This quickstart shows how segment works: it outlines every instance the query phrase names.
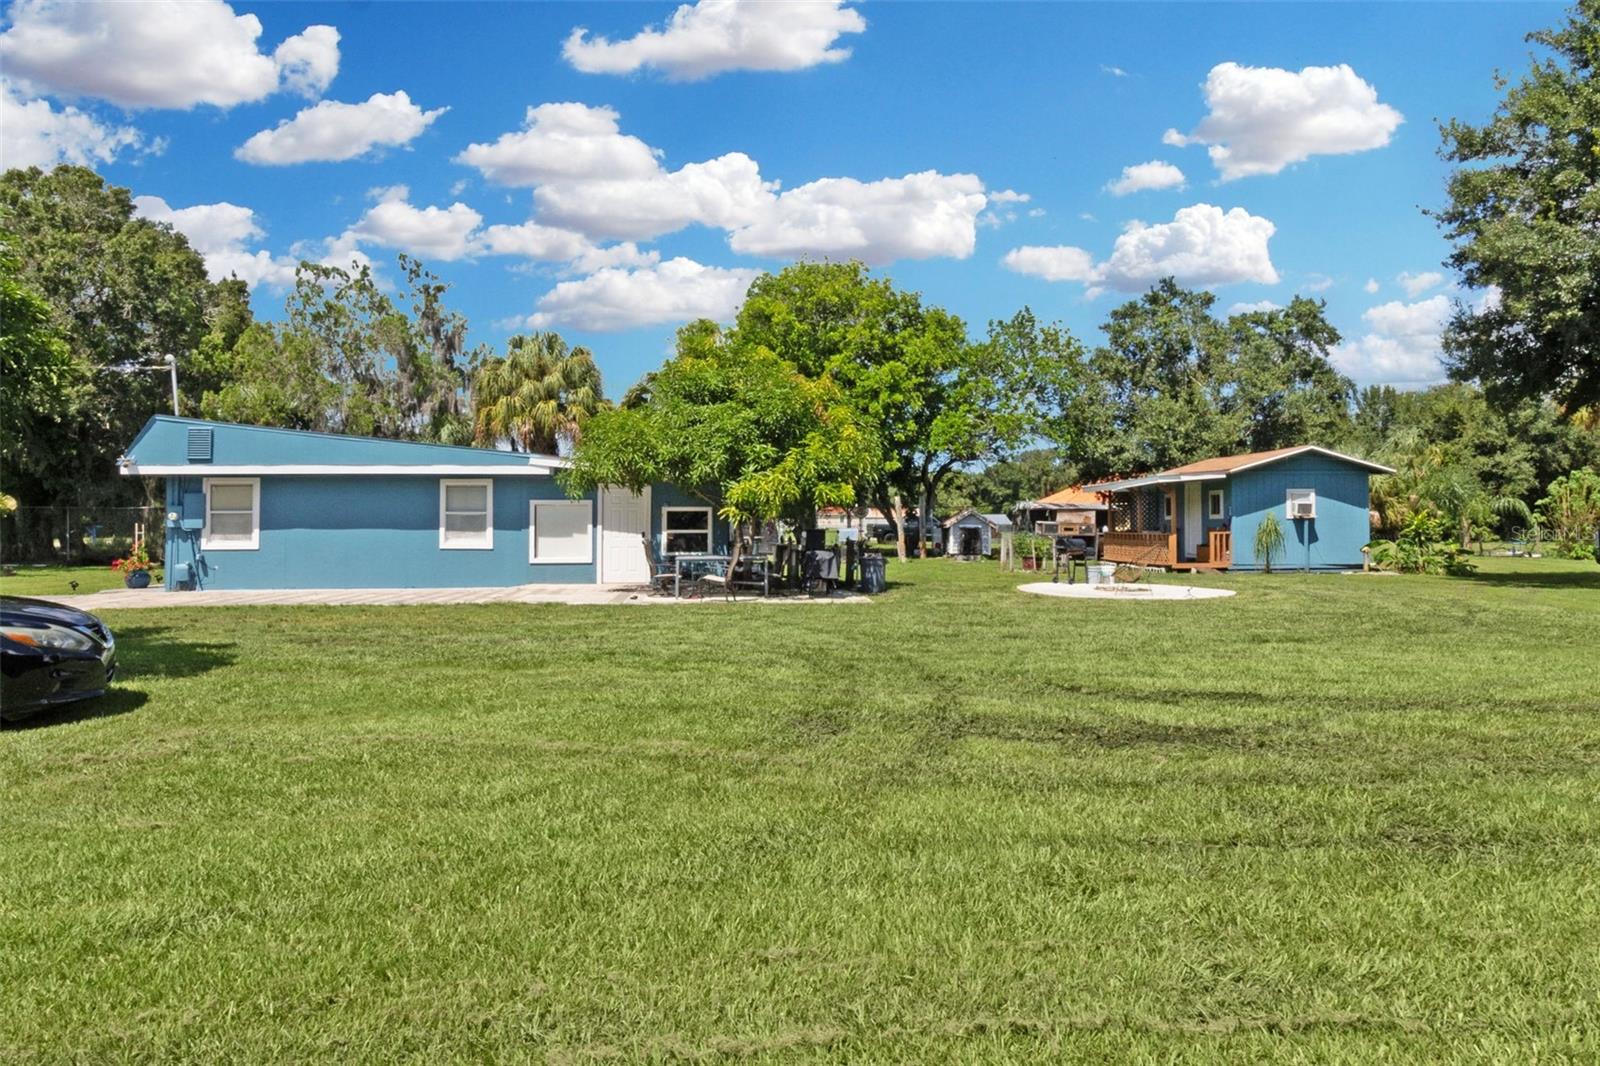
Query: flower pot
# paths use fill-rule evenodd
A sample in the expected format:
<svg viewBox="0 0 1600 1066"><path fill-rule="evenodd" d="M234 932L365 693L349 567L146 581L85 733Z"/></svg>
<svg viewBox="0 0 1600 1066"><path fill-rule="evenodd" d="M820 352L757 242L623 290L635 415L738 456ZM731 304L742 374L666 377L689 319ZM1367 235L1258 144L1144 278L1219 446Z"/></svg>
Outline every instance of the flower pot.
<svg viewBox="0 0 1600 1066"><path fill-rule="evenodd" d="M151 576L148 570L137 570L126 573L124 580L125 586L131 589L142 589L148 587L151 582Z"/></svg>

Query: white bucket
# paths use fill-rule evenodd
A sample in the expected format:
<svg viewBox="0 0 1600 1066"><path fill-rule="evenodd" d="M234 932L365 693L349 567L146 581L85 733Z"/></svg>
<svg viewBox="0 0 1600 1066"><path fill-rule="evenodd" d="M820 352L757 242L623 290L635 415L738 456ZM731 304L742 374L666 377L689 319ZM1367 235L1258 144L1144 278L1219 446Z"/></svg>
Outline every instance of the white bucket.
<svg viewBox="0 0 1600 1066"><path fill-rule="evenodd" d="M1115 565L1107 563L1092 563L1087 568L1087 584L1092 585L1108 585L1114 583Z"/></svg>

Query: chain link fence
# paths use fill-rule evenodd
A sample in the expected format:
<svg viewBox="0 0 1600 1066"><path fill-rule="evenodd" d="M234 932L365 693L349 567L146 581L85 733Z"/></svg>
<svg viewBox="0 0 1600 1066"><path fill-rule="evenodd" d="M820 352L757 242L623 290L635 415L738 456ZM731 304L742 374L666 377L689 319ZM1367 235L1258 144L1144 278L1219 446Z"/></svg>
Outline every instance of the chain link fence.
<svg viewBox="0 0 1600 1066"><path fill-rule="evenodd" d="M160 561L164 544L164 510L159 506L120 507L24 506L0 518L0 561L7 563L105 564L128 553L141 531L152 561Z"/></svg>

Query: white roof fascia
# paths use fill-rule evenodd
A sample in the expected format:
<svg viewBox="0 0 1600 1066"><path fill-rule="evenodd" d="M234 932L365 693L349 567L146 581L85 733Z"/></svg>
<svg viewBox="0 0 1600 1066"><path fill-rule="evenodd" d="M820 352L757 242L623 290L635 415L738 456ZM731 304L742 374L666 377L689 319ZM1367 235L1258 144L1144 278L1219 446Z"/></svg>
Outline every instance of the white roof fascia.
<svg viewBox="0 0 1600 1066"><path fill-rule="evenodd" d="M550 476L557 467L546 465L413 465L261 464L231 465L206 463L142 465L135 461L122 464L121 473L131 476L257 476L280 475L307 476L348 476L352 475L482 477L498 476L535 477Z"/></svg>

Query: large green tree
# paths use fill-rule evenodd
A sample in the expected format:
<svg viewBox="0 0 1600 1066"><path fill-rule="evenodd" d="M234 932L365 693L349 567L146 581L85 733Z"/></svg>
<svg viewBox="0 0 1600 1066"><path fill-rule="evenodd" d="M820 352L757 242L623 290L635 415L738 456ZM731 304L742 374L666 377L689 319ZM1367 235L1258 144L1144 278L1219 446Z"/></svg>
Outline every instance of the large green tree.
<svg viewBox="0 0 1600 1066"><path fill-rule="evenodd" d="M0 486L8 485L20 475L36 477L47 470L48 440L60 432L60 421L71 412L88 379L83 362L75 359L56 322L48 302L18 277L12 257L0 249Z"/></svg>
<svg viewBox="0 0 1600 1066"><path fill-rule="evenodd" d="M581 437L583 425L589 417L606 406L600 372L588 347L570 348L557 332L542 332L531 336L515 335L508 341L506 356L488 358L477 367L472 386L476 442L483 446L506 443L514 450L555 455L562 444L572 445Z"/></svg>
<svg viewBox="0 0 1600 1066"><path fill-rule="evenodd" d="M905 518L914 503L924 516L932 513L942 484L960 465L992 459L1023 443L1033 430L1036 399L1043 391L1035 387L1037 364L1023 361L1037 347L1013 342L1025 327L974 345L961 320L943 309L924 304L919 294L897 289L889 279L873 277L862 263L800 263L758 278L751 286L727 342L733 347L764 348L810 377L831 379L862 418L874 428L881 451L875 469L861 485L896 525L902 558L906 553ZM1035 329L1030 315L1025 329Z"/></svg>
<svg viewBox="0 0 1600 1066"><path fill-rule="evenodd" d="M1450 372L1456 379L1481 381L1492 401L1504 407L1518 400L1552 396L1567 414L1600 403L1600 78L1600 0L1579 0L1563 27L1531 33L1528 39L1548 50L1507 93L1491 119L1482 126L1455 120L1443 126L1443 158L1460 165L1449 180L1449 205L1436 216L1455 247L1449 260L1467 286L1491 292L1479 306L1459 306L1443 338Z"/></svg>
<svg viewBox="0 0 1600 1066"><path fill-rule="evenodd" d="M724 517L739 523L782 518L801 523L822 506L850 506L856 502L856 486L868 478L881 455L874 434L834 380L809 376L763 346L729 344L714 332L693 323L679 332L678 353L651 376L649 394L631 405L602 410L590 416L572 454L572 466L561 475L568 490L576 494L609 484L639 490L654 482L670 482L720 508Z"/></svg>
<svg viewBox="0 0 1600 1066"><path fill-rule="evenodd" d="M1209 292L1184 289L1169 277L1138 298L1112 309L1104 326L1105 342L1094 350L1053 435L1092 477L1157 470L1211 456L1311 443L1338 447L1348 434L1353 384L1333 366L1329 356L1340 335L1325 319L1322 302L1296 297L1288 307L1240 314L1222 321L1213 312L1216 297Z"/></svg>
<svg viewBox="0 0 1600 1066"><path fill-rule="evenodd" d="M49 305L52 320L73 359L85 371L84 387L69 394L70 410L30 442L28 458L14 483L23 504L105 502L137 494L141 488L117 477L113 461L151 414L170 409L168 377L160 368L167 354L176 356L185 409L192 410L199 393L190 387L199 342L208 329L207 314L218 297L200 256L171 227L135 217L129 190L109 185L88 168L63 165L48 173L36 168L8 170L0 179L0 238L12 259L5 270Z"/></svg>
<svg viewBox="0 0 1600 1066"><path fill-rule="evenodd" d="M467 321L443 305L444 286L413 258L398 257L412 304L410 315L382 289L367 266L349 270L302 262L281 323L253 325L236 313L215 315L200 347L205 367L218 379L218 387L204 396L202 410L209 416L234 421L375 436L469 443L473 435L465 397L470 368L483 353L466 351Z"/></svg>

